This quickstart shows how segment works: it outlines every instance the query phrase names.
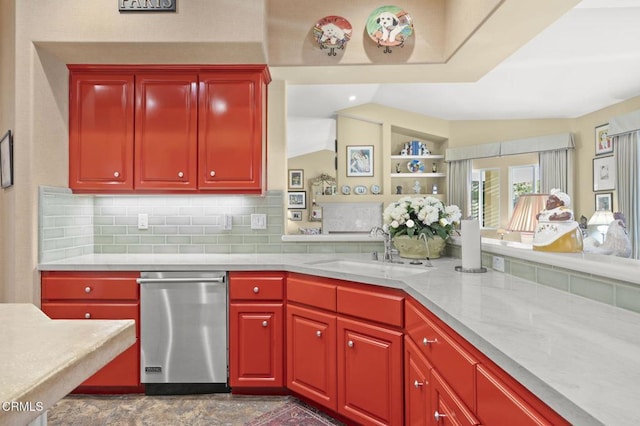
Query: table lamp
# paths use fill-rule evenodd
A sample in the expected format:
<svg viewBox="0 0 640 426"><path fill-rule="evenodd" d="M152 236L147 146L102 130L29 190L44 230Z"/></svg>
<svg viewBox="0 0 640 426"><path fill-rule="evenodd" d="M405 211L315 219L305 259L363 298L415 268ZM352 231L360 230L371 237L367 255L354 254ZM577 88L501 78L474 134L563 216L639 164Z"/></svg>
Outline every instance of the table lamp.
<svg viewBox="0 0 640 426"><path fill-rule="evenodd" d="M606 233L608 229L611 222L615 220L614 216L612 212L607 210L597 210L592 216L589 220L587 224L589 226L595 226L597 230L601 233L602 237L602 243L604 243Z"/></svg>
<svg viewBox="0 0 640 426"><path fill-rule="evenodd" d="M548 194L523 194L519 196L507 229L510 231L519 232L521 236L521 242L526 243L532 243L534 233L538 223L536 215L545 209Z"/></svg>

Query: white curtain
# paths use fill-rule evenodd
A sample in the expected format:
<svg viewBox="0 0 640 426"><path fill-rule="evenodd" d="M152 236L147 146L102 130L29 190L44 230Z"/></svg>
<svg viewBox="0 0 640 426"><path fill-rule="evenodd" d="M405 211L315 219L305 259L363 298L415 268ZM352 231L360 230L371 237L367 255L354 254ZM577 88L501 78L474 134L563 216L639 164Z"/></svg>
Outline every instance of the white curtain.
<svg viewBox="0 0 640 426"><path fill-rule="evenodd" d="M471 216L471 186L472 160L468 159L463 160L453 161L448 162L448 198L449 204L456 204L461 210L463 219Z"/></svg>
<svg viewBox="0 0 640 426"><path fill-rule="evenodd" d="M616 181L618 205L618 210L624 214L628 233L632 246L632 258L640 259L640 252L639 248L640 238L640 211L639 207L640 175L638 168L640 164L638 144L638 130L630 133L621 134L613 137L613 141L616 151L617 183Z"/></svg>
<svg viewBox="0 0 640 426"><path fill-rule="evenodd" d="M571 148L564 150L544 151L539 153L540 192L547 195L551 189L558 188L565 192L573 199L573 190L574 192L573 177L574 169L573 165L574 161L574 152Z"/></svg>

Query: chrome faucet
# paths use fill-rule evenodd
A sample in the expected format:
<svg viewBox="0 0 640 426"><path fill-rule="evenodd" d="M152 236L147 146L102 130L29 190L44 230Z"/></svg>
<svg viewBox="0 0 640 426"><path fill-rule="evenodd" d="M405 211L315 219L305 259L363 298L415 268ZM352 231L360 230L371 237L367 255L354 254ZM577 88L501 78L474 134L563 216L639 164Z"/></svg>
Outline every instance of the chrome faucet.
<svg viewBox="0 0 640 426"><path fill-rule="evenodd" d="M418 237L418 239L423 238L427 253L427 256L425 260L425 266L430 267L432 267L433 266L430 259L430 253L429 246L428 246L426 234L422 233L420 233Z"/></svg>
<svg viewBox="0 0 640 426"><path fill-rule="evenodd" d="M376 226L371 229L370 234L371 236L375 236L379 235L383 236L384 247L383 262L394 262L392 258L391 241L391 235L388 230L385 230L384 228Z"/></svg>

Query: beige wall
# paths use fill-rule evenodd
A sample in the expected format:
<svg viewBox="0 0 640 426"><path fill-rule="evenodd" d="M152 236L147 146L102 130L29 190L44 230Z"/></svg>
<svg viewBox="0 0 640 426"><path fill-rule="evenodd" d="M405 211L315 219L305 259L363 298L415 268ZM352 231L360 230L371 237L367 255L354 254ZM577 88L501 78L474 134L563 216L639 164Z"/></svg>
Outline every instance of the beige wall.
<svg viewBox="0 0 640 426"><path fill-rule="evenodd" d="M15 130L14 125L15 117L14 110L15 96L14 81L15 77L14 68L15 49L14 48L15 33L14 20L14 5L12 0L0 0L0 64L3 64L0 68L0 137L9 129ZM6 288L10 278L12 266L7 254L12 252L12 248L14 235L9 233L11 227L10 216L7 212L13 204L14 194L14 187L6 190L0 190L0 302L7 300L11 289Z"/></svg>

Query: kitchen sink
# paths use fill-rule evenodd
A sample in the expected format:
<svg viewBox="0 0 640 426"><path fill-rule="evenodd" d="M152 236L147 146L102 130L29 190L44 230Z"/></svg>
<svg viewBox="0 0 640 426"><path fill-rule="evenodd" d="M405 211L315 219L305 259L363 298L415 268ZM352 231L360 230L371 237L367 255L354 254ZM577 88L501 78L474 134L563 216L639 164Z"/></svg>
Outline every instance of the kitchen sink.
<svg viewBox="0 0 640 426"><path fill-rule="evenodd" d="M349 273L359 275L364 275L373 277L394 278L400 279L427 272L433 268L422 265L413 265L378 261L332 259L330 260L319 261L308 264L311 266L318 267L332 271Z"/></svg>

